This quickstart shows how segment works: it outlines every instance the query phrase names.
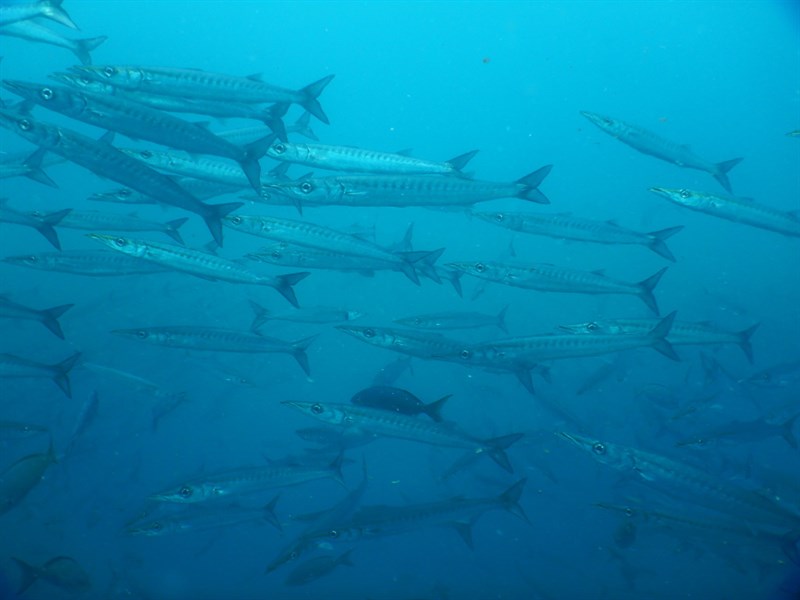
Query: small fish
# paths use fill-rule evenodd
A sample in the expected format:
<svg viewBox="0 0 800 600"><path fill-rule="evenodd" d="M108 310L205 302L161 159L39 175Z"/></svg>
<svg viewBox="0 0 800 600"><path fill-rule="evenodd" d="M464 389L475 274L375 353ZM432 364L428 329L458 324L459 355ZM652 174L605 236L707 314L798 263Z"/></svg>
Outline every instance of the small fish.
<svg viewBox="0 0 800 600"><path fill-rule="evenodd" d="M0 421L0 440L5 441L23 439L45 433L49 433L49 429L45 427L28 423L9 421Z"/></svg>
<svg viewBox="0 0 800 600"><path fill-rule="evenodd" d="M310 559L305 562L300 564L289 573L285 581L286 585L294 586L307 584L329 574L341 565L350 566L354 566L350 560L350 556L353 550L350 549L338 556L322 556Z"/></svg>
<svg viewBox="0 0 800 600"><path fill-rule="evenodd" d="M64 26L75 30L79 29L67 13L61 6L63 0L37 0L29 1L23 0L19 2L3 2L0 6L0 27L17 22L41 17L51 20Z"/></svg>
<svg viewBox="0 0 800 600"><path fill-rule="evenodd" d="M45 26L32 20L26 20L17 22L0 27L0 34L19 38L38 43L42 43L64 48L72 52L82 64L87 65L92 63L91 52L107 40L107 36L101 36L90 38L74 39L68 38Z"/></svg>
<svg viewBox="0 0 800 600"><path fill-rule="evenodd" d="M71 388L68 376L70 371L80 359L81 353L77 352L60 363L50 365L39 363L23 358L9 354L0 354L0 378L49 378L71 399Z"/></svg>
<svg viewBox="0 0 800 600"><path fill-rule="evenodd" d="M21 570L22 578L16 594L20 595L38 580L46 582L70 594L89 592L92 586L90 576L72 557L60 556L49 560L40 567L33 566L18 558L12 557Z"/></svg>
<svg viewBox="0 0 800 600"><path fill-rule="evenodd" d="M448 312L418 315L394 320L394 322L405 326L423 329L441 330L472 329L487 327L496 327L507 333L505 317L509 306L505 306L497 315L490 315L474 312Z"/></svg>
<svg viewBox="0 0 800 600"><path fill-rule="evenodd" d="M99 250L71 250L54 253L47 253L8 257L1 259L6 263L46 271L97 277L103 276L139 275L168 272L168 268L149 261L110 250L101 249Z"/></svg>
<svg viewBox="0 0 800 600"><path fill-rule="evenodd" d="M447 395L427 405L409 391L400 388L385 386L373 386L357 392L351 399L351 403L362 406L372 407L413 416L424 413L436 422L442 422L441 410L451 395Z"/></svg>
<svg viewBox="0 0 800 600"><path fill-rule="evenodd" d="M323 307L309 307L299 308L292 311L276 314L251 300L250 304L255 316L250 329L255 331L270 320L278 320L301 323L324 324L351 321L364 316L361 312L342 309Z"/></svg>
<svg viewBox="0 0 800 600"><path fill-rule="evenodd" d="M72 209L68 209L62 210L48 215L40 216L33 215L16 211L7 205L6 199L0 197L0 223L5 223L21 225L33 228L39 232L51 245L60 250L61 246L57 234L53 228L53 226L59 223Z"/></svg>
<svg viewBox="0 0 800 600"><path fill-rule="evenodd" d="M0 295L0 318L19 319L33 320L39 322L55 335L61 339L65 339L62 329L58 320L65 312L74 306L73 304L60 305L52 308L39 310L30 308L14 302L10 300L4 295Z"/></svg>
<svg viewBox="0 0 800 600"><path fill-rule="evenodd" d="M49 466L57 462L51 438L47 453L31 454L18 460L0 473L0 515L4 514L18 505L25 497L42 479Z"/></svg>

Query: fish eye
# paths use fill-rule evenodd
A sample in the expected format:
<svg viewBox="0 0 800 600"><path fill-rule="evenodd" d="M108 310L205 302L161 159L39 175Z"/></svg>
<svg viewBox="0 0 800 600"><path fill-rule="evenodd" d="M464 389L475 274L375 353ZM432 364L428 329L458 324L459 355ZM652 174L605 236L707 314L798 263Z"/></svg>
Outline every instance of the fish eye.
<svg viewBox="0 0 800 600"><path fill-rule="evenodd" d="M591 331L595 331L600 329L600 326L595 322L591 322L586 325L587 330Z"/></svg>
<svg viewBox="0 0 800 600"><path fill-rule="evenodd" d="M476 263L474 266L475 272L476 270L479 274L480 273L484 272L486 268L484 264L482 263Z"/></svg>
<svg viewBox="0 0 800 600"><path fill-rule="evenodd" d="M32 256L28 256L25 260L30 263L37 263L38 261L38 257L34 255L30 255Z"/></svg>
<svg viewBox="0 0 800 600"><path fill-rule="evenodd" d="M32 123L30 120L26 119L20 119L18 122L18 126L21 130L26 131L28 131L32 129Z"/></svg>
<svg viewBox="0 0 800 600"><path fill-rule="evenodd" d="M592 445L592 450L595 454L600 455L605 455L607 450L605 445L600 442L597 442Z"/></svg>
<svg viewBox="0 0 800 600"><path fill-rule="evenodd" d="M151 529L155 531L161 531L163 528L162 524L159 522L155 522L151 525Z"/></svg>
<svg viewBox="0 0 800 600"><path fill-rule="evenodd" d="M282 258L282 254L280 250L273 250L271 254L272 258L277 259L278 259Z"/></svg>
<svg viewBox="0 0 800 600"><path fill-rule="evenodd" d="M318 415L324 412L324 409L322 405L318 403L316 403L311 406L311 412Z"/></svg>
<svg viewBox="0 0 800 600"><path fill-rule="evenodd" d="M467 349L463 349L459 354L460 357L464 359L469 359L471 356L471 351Z"/></svg>
<svg viewBox="0 0 800 600"><path fill-rule="evenodd" d="M335 539L339 537L339 532L336 530L333 530L329 531L329 537L330 537Z"/></svg>
<svg viewBox="0 0 800 600"><path fill-rule="evenodd" d="M125 198L129 197L132 193L130 189L125 188L125 189L120 190L118 194L119 196Z"/></svg>
<svg viewBox="0 0 800 600"><path fill-rule="evenodd" d="M283 144L276 144L273 148L274 152L277 154L281 154L285 153L286 149L285 145Z"/></svg>
<svg viewBox="0 0 800 600"><path fill-rule="evenodd" d="M292 560L296 559L298 557L298 553L296 551L292 551L289 555L289 559Z"/></svg>
<svg viewBox="0 0 800 600"><path fill-rule="evenodd" d="M90 78L83 76L85 77L81 77L77 80L81 83L85 85L89 85L91 83L91 79L88 79Z"/></svg>
<svg viewBox="0 0 800 600"><path fill-rule="evenodd" d="M140 339L146 339L148 336L147 332L144 330L138 330L135 335Z"/></svg>
<svg viewBox="0 0 800 600"><path fill-rule="evenodd" d="M40 96L45 100L51 100L54 96L54 91L50 88L43 88L40 92Z"/></svg>
<svg viewBox="0 0 800 600"><path fill-rule="evenodd" d="M300 187L301 191L305 193L309 193L313 190L313 186L310 182L305 182L300 185Z"/></svg>
<svg viewBox="0 0 800 600"><path fill-rule="evenodd" d="M363 331L363 333L364 337L369 338L371 338L375 336L375 332L372 328L368 328Z"/></svg>
<svg viewBox="0 0 800 600"><path fill-rule="evenodd" d="M193 492L192 488L188 486L181 487L178 493L180 497L184 498L188 498L192 496Z"/></svg>
<svg viewBox="0 0 800 600"><path fill-rule="evenodd" d="M624 510L624 514L628 517L632 517L635 515L635 511L631 508L630 507L626 507Z"/></svg>
<svg viewBox="0 0 800 600"><path fill-rule="evenodd" d="M504 214L502 213L496 213L494 219L498 222L502 222L504 219Z"/></svg>
<svg viewBox="0 0 800 600"><path fill-rule="evenodd" d="M116 74L116 70L114 67L108 66L103 69L103 74L107 77L112 77Z"/></svg>
<svg viewBox="0 0 800 600"><path fill-rule="evenodd" d="M237 215L230 218L230 222L234 224L235 225L240 225L242 222L242 217Z"/></svg>
<svg viewBox="0 0 800 600"><path fill-rule="evenodd" d="M679 191L679 193L680 197L686 199L684 198L688 198L690 195L689 191L684 189L683 189Z"/></svg>
<svg viewBox="0 0 800 600"><path fill-rule="evenodd" d="M127 243L125 239L123 238L116 238L114 241L115 245L119 247L125 247Z"/></svg>
<svg viewBox="0 0 800 600"><path fill-rule="evenodd" d="M152 158L153 156L152 152L148 150L144 150L140 152L140 156L143 158L148 159Z"/></svg>

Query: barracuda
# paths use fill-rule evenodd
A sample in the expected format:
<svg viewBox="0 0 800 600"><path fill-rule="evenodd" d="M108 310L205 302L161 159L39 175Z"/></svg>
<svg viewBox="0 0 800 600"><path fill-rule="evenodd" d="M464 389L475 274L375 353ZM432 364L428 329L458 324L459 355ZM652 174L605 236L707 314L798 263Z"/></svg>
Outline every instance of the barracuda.
<svg viewBox="0 0 800 600"><path fill-rule="evenodd" d="M154 231L164 233L180 244L184 244L179 229L189 218L182 218L162 223L139 218L135 216L93 211L77 211L73 209L57 222L57 226L73 229L93 231L102 230L134 232ZM30 213L34 218L46 218L52 216L35 211Z"/></svg>
<svg viewBox="0 0 800 600"><path fill-rule="evenodd" d="M695 467L660 455L621 445L604 442L575 434L558 432L559 436L591 454L598 461L620 471L633 474L649 486L678 499L689 500L701 506L758 524L765 523L787 530L800 528L800 514L765 495L738 486L718 477L713 476Z"/></svg>
<svg viewBox="0 0 800 600"><path fill-rule="evenodd" d="M337 146L318 144L303 144L280 142L272 145L267 151L267 156L276 160L305 165L314 168L361 173L404 174L433 174L463 176L461 170L479 151L475 150L455 157L445 162L438 162L416 158L402 154L382 152L347 146Z"/></svg>
<svg viewBox="0 0 800 600"><path fill-rule="evenodd" d="M236 469L208 475L182 483L150 496L150 499L162 502L185 503L199 503L227 498L282 487L292 486L319 479L332 478L340 484L344 485L341 469L343 457L341 454L327 465L316 462L309 464L287 464L279 463L262 467Z"/></svg>
<svg viewBox="0 0 800 600"><path fill-rule="evenodd" d="M316 335L292 342L288 342L253 333L217 328L186 326L168 326L118 330L111 332L117 335L158 345L184 349L219 352L254 353L284 353L292 356L308 376L311 376L306 350L315 339Z"/></svg>
<svg viewBox="0 0 800 600"><path fill-rule="evenodd" d="M77 30L77 26L61 6L63 0L39 0L31 2L5 2L0 7L0 26L6 25L17 22L40 17L52 20L69 28Z"/></svg>
<svg viewBox="0 0 800 600"><path fill-rule="evenodd" d="M589 294L624 294L637 296L654 314L660 314L652 291L668 268L663 268L650 277L637 283L624 282L605 276L603 271L586 272L542 263L537 263L517 266L493 261L483 262L464 262L448 263L447 266L478 278L515 287L544 291Z"/></svg>
<svg viewBox="0 0 800 600"><path fill-rule="evenodd" d="M58 320L65 312L74 306L73 304L67 304L41 310L30 308L12 301L2 294L0 294L0 318L33 320L41 323L50 331L59 338L64 339L64 335Z"/></svg>
<svg viewBox="0 0 800 600"><path fill-rule="evenodd" d="M51 439L47 453L32 454L21 458L0 473L0 515L9 511L19 504L25 497L42 479L49 466L56 462L56 457Z"/></svg>
<svg viewBox="0 0 800 600"><path fill-rule="evenodd" d="M71 386L68 376L70 371L76 364L82 355L79 351L68 358L58 363L49 365L36 362L20 357L9 354L0 354L0 379L5 378L49 378L63 391L66 396L71 398Z"/></svg>
<svg viewBox="0 0 800 600"><path fill-rule="evenodd" d="M429 330L444 330L473 329L487 327L496 327L507 333L505 318L508 307L507 305L496 315L491 315L474 312L449 312L424 314L397 319L393 320L400 325Z"/></svg>
<svg viewBox="0 0 800 600"><path fill-rule="evenodd" d="M756 202L750 198L725 197L708 193L682 189L651 188L650 191L674 203L692 210L727 220L775 232L792 237L800 237L800 211L782 211Z"/></svg>
<svg viewBox="0 0 800 600"><path fill-rule="evenodd" d="M186 69L163 67L109 66L94 66L72 67L73 71L85 77L123 89L156 94L188 98L240 103L259 103L298 104L327 125L329 121L317 99L335 75L329 75L299 90L291 90L272 85L261 81L259 76L242 77L193 69Z"/></svg>
<svg viewBox="0 0 800 600"><path fill-rule="evenodd" d="M643 153L677 165L677 166L704 171L710 174L730 193L731 188L727 173L743 159L738 158L718 163L714 163L697 156L689 147L665 139L648 130L605 116L581 110L581 114L606 133L626 144Z"/></svg>
<svg viewBox="0 0 800 600"><path fill-rule="evenodd" d="M127 156L103 140L94 140L67 129L35 121L28 116L0 109L0 123L31 142L85 168L102 177L110 179L156 199L160 202L181 208L197 214L203 218L216 242L222 245L221 217L238 208L242 203L205 205L183 189L170 178L157 172L138 161Z"/></svg>
<svg viewBox="0 0 800 600"><path fill-rule="evenodd" d="M19 38L34 42L47 44L67 49L73 53L83 65L91 65L91 52L107 40L107 36L77 39L68 38L33 20L25 20L16 22L0 27L0 34Z"/></svg>
<svg viewBox="0 0 800 600"><path fill-rule="evenodd" d="M550 201L537 189L553 167L548 165L513 182L501 183L431 175L357 175L310 178L264 185L259 192L260 201L269 204L285 204L287 198L298 207L306 205L319 206L339 205L355 207L376 206L406 207L411 206L470 206L479 202L502 198L520 198L527 201L546 204Z"/></svg>
<svg viewBox="0 0 800 600"><path fill-rule="evenodd" d="M143 259L109 250L70 250L57 253L46 253L2 258L3 262L11 264L40 270L89 276L108 276L139 275L169 272L169 268Z"/></svg>
<svg viewBox="0 0 800 600"><path fill-rule="evenodd" d="M260 508L247 508L236 506L231 506L212 508L207 507L184 510L176 514L165 514L161 516L149 515L126 525L126 532L130 535L152 537L233 527L243 524L266 522L272 525L281 532L282 527L274 511L278 499L276 496L272 501Z"/></svg>
<svg viewBox="0 0 800 600"><path fill-rule="evenodd" d="M473 212L473 216L502 227L516 231L562 239L567 239L605 244L643 245L662 257L674 262L675 258L664 241L682 230L684 226L678 226L647 233L643 233L625 228L612 221L602 221L582 218L561 214L544 214L509 212Z"/></svg>
<svg viewBox="0 0 800 600"><path fill-rule="evenodd" d="M466 433L451 425L374 408L355 405L318 402L287 401L283 403L291 406L310 416L329 424L372 433L377 435L402 439L439 446L468 449L471 454L487 455L506 471L513 472L509 459L505 453L506 449L525 435L520 433L487 439L481 439Z"/></svg>
<svg viewBox="0 0 800 600"><path fill-rule="evenodd" d="M261 285L273 287L293 305L299 306L292 286L307 276L307 272L272 277L258 274L247 270L238 263L207 253L173 245L100 234L87 234L89 238L100 242L113 250L167 267L173 270L181 271L204 279L225 281L233 283Z"/></svg>
<svg viewBox="0 0 800 600"><path fill-rule="evenodd" d="M58 224L69 213L71 209L67 209L55 212L48 215L39 215L20 212L9 207L6 202L6 198L0 198L0 223L4 223L20 225L30 227L39 232L51 245L60 250L61 247L59 239L53 226Z"/></svg>
<svg viewBox="0 0 800 600"><path fill-rule="evenodd" d="M675 321L670 329L667 339L671 345L701 345L734 344L739 346L752 365L753 359L751 337L759 326L758 324L737 332L722 331L705 322L689 322ZM658 323L659 319L607 319L572 325L563 325L558 328L575 334L640 335L652 330Z"/></svg>
<svg viewBox="0 0 800 600"><path fill-rule="evenodd" d="M320 249L331 252L380 261L393 265L416 284L420 283L415 269L425 267L426 263L422 259L433 255L437 258L445 249L441 249L431 252L392 252L364 239L332 229L307 222L265 216L233 215L224 220L225 225L235 230L259 237ZM425 274L434 274L435 280L439 277L429 268ZM430 263L435 262L435 258Z"/></svg>
<svg viewBox="0 0 800 600"><path fill-rule="evenodd" d="M4 80L2 86L21 96L27 101L36 103L46 108L92 125L119 133L135 139L142 139L191 153L220 156L234 160L239 164L251 186L258 192L261 172L258 160L269 148L270 138L264 138L246 147L239 147L215 135L205 127L183 120L168 113L144 106L136 102L113 96L92 94L65 87L44 85L12 80Z"/></svg>

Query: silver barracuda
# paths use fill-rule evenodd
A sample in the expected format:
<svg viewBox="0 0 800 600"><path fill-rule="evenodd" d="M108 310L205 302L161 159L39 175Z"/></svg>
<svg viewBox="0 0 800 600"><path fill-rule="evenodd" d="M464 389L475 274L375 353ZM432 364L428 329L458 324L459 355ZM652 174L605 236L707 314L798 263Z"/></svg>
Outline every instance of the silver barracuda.
<svg viewBox="0 0 800 600"><path fill-rule="evenodd" d="M10 354L0 354L0 379L9 378L49 378L62 390L67 397L71 397L71 386L68 376L70 371L80 358L81 354L77 352L57 364L43 364Z"/></svg>
<svg viewBox="0 0 800 600"><path fill-rule="evenodd" d="M58 320L65 312L74 306L74 304L69 304L61 305L46 309L34 309L12 301L6 295L0 294L0 318L31 320L40 322L51 332L59 338L64 339L64 335Z"/></svg>
<svg viewBox="0 0 800 600"><path fill-rule="evenodd" d="M349 429L354 429L382 436L403 439L438 446L468 449L471 453L486 454L507 472L514 472L505 450L525 435L520 433L487 439L483 439L470 435L451 425L375 408L350 404L341 404L321 402L288 401L284 403L308 415L326 423Z"/></svg>
<svg viewBox="0 0 800 600"><path fill-rule="evenodd" d="M307 584L317 580L329 574L341 565L350 566L354 566L350 559L350 555L354 549L349 549L338 556L322 556L313 558L299 565L289 573L285 581L286 585L294 586Z"/></svg>
<svg viewBox="0 0 800 600"><path fill-rule="evenodd" d="M40 17L51 20L72 29L78 30L78 27L61 6L63 0L35 0L37 1L5 2L0 6L0 26L4 26L12 23Z"/></svg>
<svg viewBox="0 0 800 600"><path fill-rule="evenodd" d="M0 27L0 35L12 36L34 42L48 44L66 49L73 53L83 65L91 65L91 52L107 40L107 36L101 36L90 38L73 39L65 37L53 30L33 20L25 20L16 22Z"/></svg>
<svg viewBox="0 0 800 600"><path fill-rule="evenodd" d="M4 514L20 504L25 497L42 479L49 466L56 462L56 457L51 440L47 453L32 454L19 459L0 473L0 515Z"/></svg>
<svg viewBox="0 0 800 600"><path fill-rule="evenodd" d="M176 512L171 512L160 515L148 515L131 523L126 526L126 531L129 535L138 536L152 537L194 532L233 527L244 524L269 523L281 531L282 527L274 511L277 498L260 508L249 508L237 506L215 507L194 507Z"/></svg>
<svg viewBox="0 0 800 600"><path fill-rule="evenodd" d="M670 329L667 339L671 345L700 345L733 344L740 347L751 364L753 360L751 337L759 326L757 324L740 331L734 332L723 331L718 329L706 322L693 322L675 321ZM632 334L639 335L652 330L654 326L658 324L659 319L605 319L578 324L558 326L562 330L577 334Z"/></svg>
<svg viewBox="0 0 800 600"><path fill-rule="evenodd" d="M110 179L156 199L160 202L181 208L197 214L203 218L216 242L222 244L221 217L239 207L242 203L211 205L204 204L183 189L170 178L127 156L103 140L94 140L67 129L35 121L28 116L0 109L0 124L9 128L29 141L87 169L100 176Z"/></svg>
<svg viewBox="0 0 800 600"><path fill-rule="evenodd" d="M113 96L92 94L65 87L38 84L12 80L4 80L2 86L21 96L27 101L36 103L46 108L98 127L120 133L132 138L146 140L190 153L215 155L231 159L238 163L252 187L258 191L260 184L261 171L258 159L263 156L269 146L270 140L265 138L243 148L235 145L215 135L208 129L195 123L189 122L162 111L144 106L136 102Z"/></svg>
<svg viewBox="0 0 800 600"><path fill-rule="evenodd" d="M237 144L246 144L261 138L265 136L269 132L265 130L263 126L255 127L251 127L253 126L217 132L217 135ZM318 137L310 127L310 119L311 115L306 111L293 123L285 126L286 133L296 133L314 141L318 141Z"/></svg>
<svg viewBox="0 0 800 600"><path fill-rule="evenodd" d="M101 212L97 211L76 211L72 208L66 215L57 222L57 226L72 229L92 231L102 230L109 231L141 232L152 231L164 233L180 244L184 243L179 231L180 227L188 221L187 217L164 222L150 221L136 216ZM43 214L39 211L33 211L30 215L36 218L49 218L51 214Z"/></svg>
<svg viewBox="0 0 800 600"><path fill-rule="evenodd" d="M676 446L705 446L719 442L726 442L744 444L756 443L776 437L780 437L793 449L798 449L798 442L793 430L800 413L798 413L779 423L774 423L762 417L746 421L736 420L693 434L678 441Z"/></svg>
<svg viewBox="0 0 800 600"><path fill-rule="evenodd" d="M329 121L318 101L318 97L335 76L329 75L298 90L286 89L263 82L259 76L242 77L200 70L163 67L109 66L94 66L72 67L72 71L82 76L126 90L178 97L240 103L259 103L298 104L317 118L327 124Z"/></svg>
<svg viewBox="0 0 800 600"><path fill-rule="evenodd" d="M683 225L646 233L640 232L625 228L612 221L603 221L576 217L564 214L545 214L510 212L473 212L472 215L483 220L511 230L556 238L616 245L641 245L649 248L660 256L674 262L675 258L665 243L667 239L682 230Z"/></svg>
<svg viewBox="0 0 800 600"><path fill-rule="evenodd" d="M525 521L530 523L519 502L526 480L522 479L511 486L499 495L482 498L470 498L458 497L443 501L403 506L365 506L355 511L349 519L338 524L331 529L336 535L329 535L329 541L353 542L404 533L432 526L453 526L468 546L473 547L471 526L483 514L491 510L503 509L510 512Z"/></svg>
<svg viewBox="0 0 800 600"><path fill-rule="evenodd" d="M294 306L299 306L292 286L307 276L307 272L276 276L261 275L248 270L236 262L224 259L213 254L173 245L100 234L88 234L89 238L93 239L107 246L113 250L167 267L173 270L180 271L205 279L225 281L234 283L260 285L273 287Z"/></svg>
<svg viewBox="0 0 800 600"><path fill-rule="evenodd" d="M251 139L248 143L256 141L270 135L286 140L287 131L281 119L289 106L285 104L262 108L249 104L203 100L123 90L110 85L71 73L57 73L49 75L50 78L83 91L98 94L111 95L139 103L151 108L169 112L186 113L224 118L239 118L261 120L270 129L261 131L261 135Z"/></svg>
<svg viewBox="0 0 800 600"><path fill-rule="evenodd" d="M247 215L234 215L225 219L224 224L232 229L255 236L323 250L336 253L380 261L394 266L416 284L420 284L416 269L424 269L428 263L432 264L436 260L427 260L432 255L437 258L445 249L441 249L431 252L393 252L359 237L307 222L265 216ZM425 274L437 278L432 269L426 269Z"/></svg>
<svg viewBox="0 0 800 600"><path fill-rule="evenodd" d="M507 333L505 318L508 307L507 305L496 315L491 315L474 312L452 312L432 313L406 317L393 320L398 324L419 329L434 330L440 331L445 330L472 329L487 327L496 327Z"/></svg>
<svg viewBox="0 0 800 600"><path fill-rule="evenodd" d="M477 365L504 365L511 361L517 361L524 365L552 360L600 355L641 347L651 347L672 360L680 360L667 340L675 315L674 311L656 323L651 330L635 334L598 334L594 335L546 334L502 339L464 346L456 352L445 355L439 358Z"/></svg>
<svg viewBox="0 0 800 600"><path fill-rule="evenodd" d="M374 151L350 146L337 146L318 144L302 144L286 142L276 142L267 151L267 156L276 160L305 165L313 168L360 173L401 174L431 174L463 176L461 170L476 154L477 150L460 155L444 162L438 162L420 159L403 154Z"/></svg>
<svg viewBox="0 0 800 600"><path fill-rule="evenodd" d="M45 165L51 165L58 164L66 160L59 156L47 156L47 151L41 148L30 154L4 156L0 164L0 179L15 177L25 177L51 187L58 187L56 183L47 175L43 169Z"/></svg>
<svg viewBox="0 0 800 600"><path fill-rule="evenodd" d="M15 224L30 227L39 232L51 245L60 250L61 247L59 239L53 226L57 224L69 213L71 209L66 209L46 215L34 215L17 211L8 206L5 198L0 198L0 223Z"/></svg>
<svg viewBox="0 0 800 600"><path fill-rule="evenodd" d="M544 263L535 263L523 265L506 264L492 261L466 262L448 263L447 266L478 278L510 286L541 291L589 294L624 294L636 296L655 314L659 313L653 290L667 269L666 267L646 279L636 283L626 282L607 277L603 271L588 272Z"/></svg>
<svg viewBox="0 0 800 600"><path fill-rule="evenodd" d="M727 220L775 232L792 237L800 237L800 211L783 211L758 203L751 199L728 196L721 196L708 193L682 189L651 188L650 191L674 203L692 210Z"/></svg>
<svg viewBox="0 0 800 600"><path fill-rule="evenodd" d="M318 460L305 464L296 462L280 463L259 467L235 469L207 475L187 481L150 496L151 500L162 502L185 503L199 503L230 498L246 494L261 492L265 490L296 485L320 479L331 478L344 486L341 469L343 456L341 454L328 464L319 464Z"/></svg>
<svg viewBox="0 0 800 600"><path fill-rule="evenodd" d="M451 395L444 396L430 403L426 404L409 391L400 388L388 386L371 386L356 393L350 400L352 404L360 405L403 414L413 416L424 414L436 422L442 422L441 410Z"/></svg>
<svg viewBox="0 0 800 600"><path fill-rule="evenodd" d="M784 530L800 529L800 514L770 497L732 483L725 479L709 474L694 466L653 453L643 451L636 448L606 442L571 433L557 432L559 436L589 453L598 461L624 473L630 473L649 486L677 499L690 501L701 506L758 524L768 524Z"/></svg>
<svg viewBox="0 0 800 600"><path fill-rule="evenodd" d="M78 250L17 256L3 258L2 261L9 264L47 271L89 276L111 276L138 275L167 272L173 269L137 257L103 249L101 250Z"/></svg>
<svg viewBox="0 0 800 600"><path fill-rule="evenodd" d="M58 588L69 595L89 592L92 588L91 577L76 560L67 556L57 556L47 561L41 566L31 565L15 557L11 557L21 570L21 580L17 592L17 596L21 594L36 582L40 580Z"/></svg>
<svg viewBox="0 0 800 600"><path fill-rule="evenodd" d="M538 188L551 169L549 164L511 183L486 182L462 178L428 175L344 175L319 178L302 178L295 181L266 184L259 191L260 203L286 205L288 200L297 207L338 205L355 207L374 206L406 207L413 206L470 206L476 203L501 198L517 198L536 203L546 204L550 202Z"/></svg>
<svg viewBox="0 0 800 600"><path fill-rule="evenodd" d="M49 429L45 427L29 423L13 421L5 421L0 421L0 440L7 441L25 439L46 433L49 433Z"/></svg>
<svg viewBox="0 0 800 600"><path fill-rule="evenodd" d="M221 183L190 178L180 178L177 183L186 191L199 200L205 200L219 196L233 193L241 190L242 186ZM96 193L89 196L87 200L121 204L148 204L152 205L161 204L157 199L127 188L119 188L111 191Z"/></svg>
<svg viewBox="0 0 800 600"><path fill-rule="evenodd" d="M292 356L309 377L310 371L306 350L315 339L316 335L292 342L288 342L250 332L206 327L184 326L166 326L111 331L116 335L157 345L203 351L247 353L284 353Z"/></svg>
<svg viewBox="0 0 800 600"><path fill-rule="evenodd" d="M250 304L254 314L254 318L251 324L251 330L256 330L269 321L274 320L302 323L323 324L336 323L355 320L363 316L362 312L329 307L310 307L295 309L290 312L274 313L255 302L251 300Z"/></svg>
<svg viewBox="0 0 800 600"><path fill-rule="evenodd" d="M609 117L590 112L582 111L581 114L606 133L640 152L683 167L708 172L730 193L731 188L727 173L740 162L741 158L715 163L702 158L693 152L688 146L679 144L665 139L650 131Z"/></svg>

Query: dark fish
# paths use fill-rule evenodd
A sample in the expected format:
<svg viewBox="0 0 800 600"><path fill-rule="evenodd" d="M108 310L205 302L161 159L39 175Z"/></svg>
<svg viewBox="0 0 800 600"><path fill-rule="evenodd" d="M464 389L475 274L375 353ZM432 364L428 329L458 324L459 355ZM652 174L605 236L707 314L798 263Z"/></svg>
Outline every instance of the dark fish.
<svg viewBox="0 0 800 600"><path fill-rule="evenodd" d="M40 567L33 566L15 557L13 559L21 569L22 579L17 594L20 595L38 580L44 581L70 594L88 592L91 588L91 581L89 575L74 559L64 556L60 556L49 560Z"/></svg>
<svg viewBox="0 0 800 600"><path fill-rule="evenodd" d="M285 581L286 585L303 585L316 580L329 574L340 565L353 566L349 558L353 549L349 549L339 556L322 556L310 559L299 565L289 573Z"/></svg>
<svg viewBox="0 0 800 600"><path fill-rule="evenodd" d="M399 388L387 386L373 386L357 392L351 399L352 404L382 409L409 415L416 415L424 413L437 422L442 422L441 410L445 403L452 395L447 395L427 405L409 391Z"/></svg>

